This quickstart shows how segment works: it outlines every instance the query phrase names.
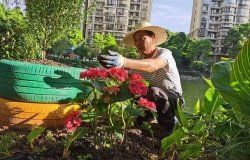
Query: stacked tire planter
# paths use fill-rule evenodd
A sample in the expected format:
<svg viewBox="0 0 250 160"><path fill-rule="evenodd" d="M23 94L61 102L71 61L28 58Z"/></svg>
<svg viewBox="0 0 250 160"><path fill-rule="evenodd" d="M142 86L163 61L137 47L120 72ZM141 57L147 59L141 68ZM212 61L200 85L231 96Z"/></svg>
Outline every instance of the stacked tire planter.
<svg viewBox="0 0 250 160"><path fill-rule="evenodd" d="M64 116L69 110L79 108L79 105L68 104L79 95L83 96L88 94L89 90L88 88L84 88L79 78L80 74L83 70L82 68L66 67L58 67L25 62L8 60L0 60L0 125L12 126L16 127L37 126L53 127L58 126L62 126L64 121Z"/></svg>

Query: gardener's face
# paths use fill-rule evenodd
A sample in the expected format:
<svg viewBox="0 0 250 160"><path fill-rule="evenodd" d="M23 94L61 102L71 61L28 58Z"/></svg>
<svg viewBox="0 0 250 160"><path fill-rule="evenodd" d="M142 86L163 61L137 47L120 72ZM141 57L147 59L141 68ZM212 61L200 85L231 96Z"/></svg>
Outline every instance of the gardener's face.
<svg viewBox="0 0 250 160"><path fill-rule="evenodd" d="M133 35L134 43L136 47L138 52L141 54L146 55L144 54L149 54L154 50L156 46L155 45L155 36L152 32L152 34L149 34L147 31L141 30L139 31L138 31Z"/></svg>

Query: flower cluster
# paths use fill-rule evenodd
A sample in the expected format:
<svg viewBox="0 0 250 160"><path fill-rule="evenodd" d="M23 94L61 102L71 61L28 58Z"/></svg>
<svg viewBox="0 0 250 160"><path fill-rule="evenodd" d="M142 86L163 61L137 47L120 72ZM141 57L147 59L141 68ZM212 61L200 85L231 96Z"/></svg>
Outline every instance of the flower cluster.
<svg viewBox="0 0 250 160"><path fill-rule="evenodd" d="M107 79L111 80L115 80L121 83L114 85L114 84L106 86L104 86L102 90L108 94L103 94L101 98L104 103L109 103L111 100L113 98L108 95L117 95L120 91L121 90L119 86L120 85L128 80L128 87L131 94L138 97L145 96L147 95L147 88L148 90L145 80L140 74L132 73L129 78L128 71L122 68L116 68L114 67L109 69L103 68L91 68L81 73L80 76L81 79L98 80L107 80ZM140 106L143 106L147 108L150 108L151 110L155 108L155 103L151 102L144 98L143 101L141 100Z"/></svg>
<svg viewBox="0 0 250 160"><path fill-rule="evenodd" d="M64 121L66 129L69 131L67 132L73 132L77 129L76 128L80 126L83 121L82 120L80 117L81 116L81 112L78 110L74 111L72 111L68 112L65 118L65 121Z"/></svg>
<svg viewBox="0 0 250 160"><path fill-rule="evenodd" d="M156 104L155 103L148 100L144 98L140 97L139 102L138 100L139 106L148 108L149 109L152 111L156 111Z"/></svg>
<svg viewBox="0 0 250 160"><path fill-rule="evenodd" d="M146 87L144 79L141 75L137 74L132 74L130 80L129 88L130 92L134 95L141 96L145 96L147 93L147 85Z"/></svg>
<svg viewBox="0 0 250 160"><path fill-rule="evenodd" d="M81 72L80 77L82 79L89 79L91 80L100 79L104 80L109 78L110 79L119 80L117 81L124 82L128 77L128 72L127 70L113 67L113 68L108 69L104 68L91 68L83 72Z"/></svg>
<svg viewBox="0 0 250 160"><path fill-rule="evenodd" d="M124 69L120 68L116 68L114 67L109 69L103 68L91 68L86 71L85 71L80 74L80 78L84 79L84 78L92 80L100 80L113 79L117 80L122 83L123 82L125 82L128 78L128 71ZM144 78L139 74L131 74L129 81L129 89L131 93L132 94L138 96L145 96L147 93L147 87L145 83ZM104 91L110 94L112 94L116 95L120 90L119 86L108 86L103 88Z"/></svg>

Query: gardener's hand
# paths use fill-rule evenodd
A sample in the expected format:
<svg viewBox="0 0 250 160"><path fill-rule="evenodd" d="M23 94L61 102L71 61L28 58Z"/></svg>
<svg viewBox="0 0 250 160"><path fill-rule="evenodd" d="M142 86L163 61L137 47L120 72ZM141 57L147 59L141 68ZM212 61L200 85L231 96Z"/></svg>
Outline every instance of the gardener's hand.
<svg viewBox="0 0 250 160"><path fill-rule="evenodd" d="M112 51L108 50L109 55L100 55L98 58L98 60L103 67L108 68L114 67L121 68L125 66L125 61L126 61L125 57L124 57L117 52Z"/></svg>

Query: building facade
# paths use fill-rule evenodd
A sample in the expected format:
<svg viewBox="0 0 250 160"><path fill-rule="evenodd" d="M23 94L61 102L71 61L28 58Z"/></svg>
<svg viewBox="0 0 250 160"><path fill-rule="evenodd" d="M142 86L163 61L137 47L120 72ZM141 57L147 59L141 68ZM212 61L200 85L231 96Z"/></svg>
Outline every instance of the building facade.
<svg viewBox="0 0 250 160"><path fill-rule="evenodd" d="M126 33L134 30L135 24L143 20L150 21L152 5L152 0L90 0L86 0L86 7L91 6L94 1L96 2L96 6L93 12L87 19L87 23L85 27L83 27L83 31L86 43L91 45L94 33L108 34L109 33L115 37L118 42L122 40Z"/></svg>
<svg viewBox="0 0 250 160"><path fill-rule="evenodd" d="M205 38L211 40L213 45L213 55L226 55L227 51L224 45L224 40L228 30L236 25L244 23L248 23L250 20L250 0L193 0L193 7L191 23L189 37L192 39L198 38L199 39Z"/></svg>

